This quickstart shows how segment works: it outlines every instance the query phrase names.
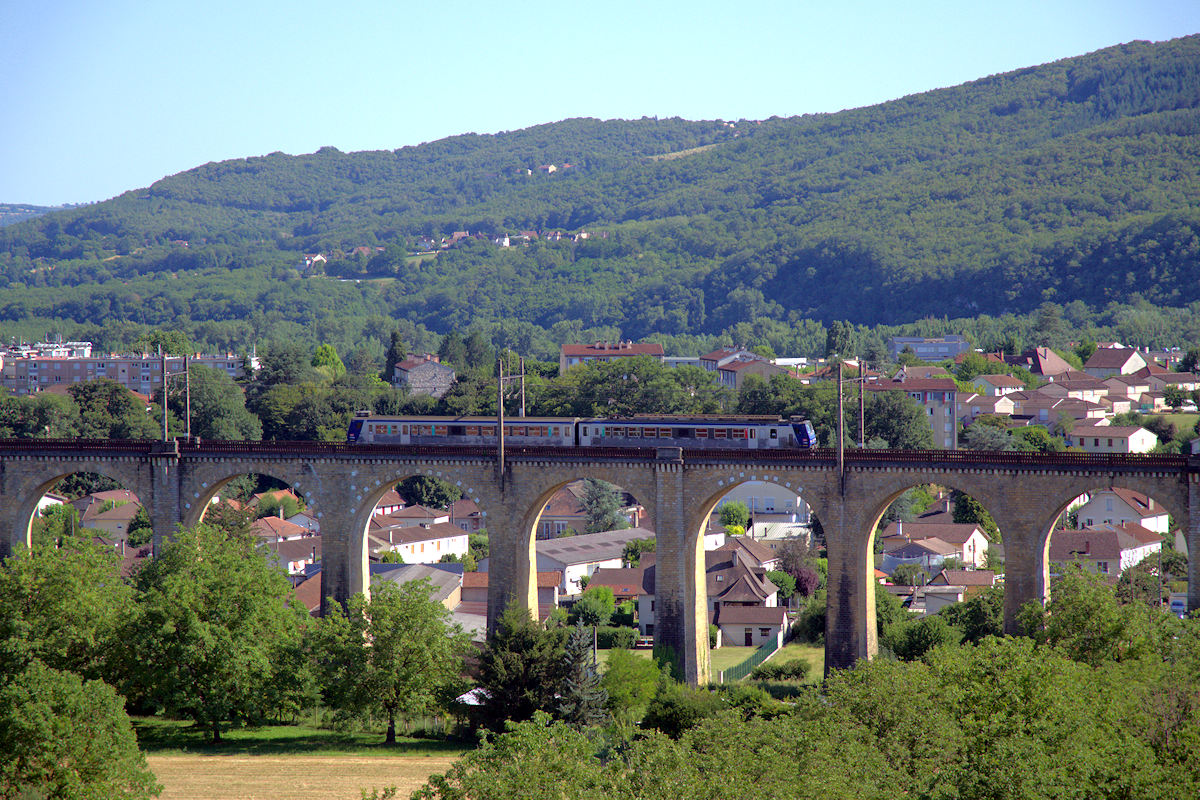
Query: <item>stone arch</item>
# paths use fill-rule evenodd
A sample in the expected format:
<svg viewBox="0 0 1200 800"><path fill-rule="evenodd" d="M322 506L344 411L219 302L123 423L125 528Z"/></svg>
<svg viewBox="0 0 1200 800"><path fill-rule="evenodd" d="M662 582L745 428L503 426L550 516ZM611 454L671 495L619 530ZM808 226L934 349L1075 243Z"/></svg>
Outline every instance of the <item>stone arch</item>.
<svg viewBox="0 0 1200 800"><path fill-rule="evenodd" d="M349 487L354 494L354 507L351 518L350 539L347 545L347 554L350 570L349 594L363 593L369 595L369 555L367 545L367 533L374 511L384 494L400 482L410 477L425 476L437 478L458 488L464 498L470 499L479 506L481 518L488 520L488 501L477 476L464 475L463 471L455 470L448 465L408 464L392 464L387 470L370 473L363 485L353 484ZM358 478L357 474L351 472L351 478Z"/></svg>
<svg viewBox="0 0 1200 800"><path fill-rule="evenodd" d="M210 469L197 472L193 480L184 486L180 503L181 525L186 528L199 524L210 507L213 498L228 484L242 475L250 474L270 477L295 489L299 489L307 504L312 504L312 491L304 489L297 476L289 470L274 469L272 463L256 463L246 465L238 465L236 469L229 465L214 466Z"/></svg>
<svg viewBox="0 0 1200 800"><path fill-rule="evenodd" d="M17 491L5 493L15 495L15 511L7 543L7 553L13 552L18 545L30 546L33 522L42 497L64 478L81 473L91 473L100 475L121 485L138 497L140 503L148 508L153 501L153 488L144 472L142 462L134 459L114 459L98 461L44 461L48 471L34 475L30 475L18 483Z"/></svg>

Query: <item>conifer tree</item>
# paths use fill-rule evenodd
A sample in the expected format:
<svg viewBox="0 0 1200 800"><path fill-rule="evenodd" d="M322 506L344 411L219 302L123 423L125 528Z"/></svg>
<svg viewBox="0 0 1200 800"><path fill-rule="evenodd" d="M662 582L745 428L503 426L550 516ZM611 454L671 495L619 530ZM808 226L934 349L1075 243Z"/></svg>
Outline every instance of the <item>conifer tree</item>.
<svg viewBox="0 0 1200 800"><path fill-rule="evenodd" d="M570 632L562 659L562 683L560 687L557 707L558 717L569 724L580 728L605 722L608 716L606 708L608 693L603 687L592 649L592 635L580 622Z"/></svg>

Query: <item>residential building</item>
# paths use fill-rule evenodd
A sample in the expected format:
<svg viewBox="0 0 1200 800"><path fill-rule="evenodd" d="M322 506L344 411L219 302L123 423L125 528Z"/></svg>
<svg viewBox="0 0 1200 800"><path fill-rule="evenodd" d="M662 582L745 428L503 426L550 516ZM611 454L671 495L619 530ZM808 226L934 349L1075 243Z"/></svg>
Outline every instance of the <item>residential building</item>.
<svg viewBox="0 0 1200 800"><path fill-rule="evenodd" d="M867 382L864 387L868 391L903 391L920 404L924 410L931 426L935 448L956 449L958 442L959 420L957 398L957 386L952 378L915 378L899 381Z"/></svg>
<svg viewBox="0 0 1200 800"><path fill-rule="evenodd" d="M440 363L438 356L431 354L416 355L411 353L407 359L394 365L392 383L395 388L406 388L410 393L441 398L455 381L456 374L453 368Z"/></svg>
<svg viewBox="0 0 1200 800"><path fill-rule="evenodd" d="M986 534L976 523L965 523L916 521L911 522L895 521L887 527L882 537L883 550L885 554L893 554L908 544L932 539L936 539L955 548L954 552L945 552L944 555L956 557L964 567L979 568L984 567L990 542ZM943 552L944 548L939 547L937 552ZM892 571L884 567L885 571Z"/></svg>
<svg viewBox="0 0 1200 800"><path fill-rule="evenodd" d="M447 554L461 559L468 551L468 534L459 527L448 522L428 523L412 526L393 526L380 524L384 521L373 518L368 526L369 547L373 555L380 558L388 552L396 552L406 564L422 563L426 564L439 562Z"/></svg>
<svg viewBox="0 0 1200 800"><path fill-rule="evenodd" d="M910 351L920 360L935 362L955 358L958 354L967 352L971 349L969 343L962 335L947 335L942 337L892 337L889 341L888 348L891 362L898 362L901 352Z"/></svg>
<svg viewBox="0 0 1200 800"><path fill-rule="evenodd" d="M482 514L476 503L468 498L463 498L452 503L449 509L450 522L468 533L476 533L484 528Z"/></svg>
<svg viewBox="0 0 1200 800"><path fill-rule="evenodd" d="M1003 374L994 375L979 375L971 381L983 389L983 394L994 397L1002 396L1014 392L1022 391L1026 388L1024 382L1012 376Z"/></svg>
<svg viewBox="0 0 1200 800"><path fill-rule="evenodd" d="M1049 545L1049 561L1059 569L1072 562L1078 562L1091 572L1115 578L1128 568L1134 566L1153 553L1161 549L1163 536L1134 523L1126 523L1119 525L1105 524L1078 530L1057 529L1051 534Z"/></svg>
<svg viewBox="0 0 1200 800"><path fill-rule="evenodd" d="M1084 371L1095 378L1103 379L1118 375L1130 375L1146 367L1149 362L1137 350L1120 347L1097 348L1084 366Z"/></svg>
<svg viewBox="0 0 1200 800"><path fill-rule="evenodd" d="M465 572L462 576L462 589L461 604L456 608L456 613L481 615L486 616L488 600L488 574L485 570L475 572ZM560 598L561 576L557 571L539 571L535 574L539 619L546 619L554 608L558 607Z"/></svg>
<svg viewBox="0 0 1200 800"><path fill-rule="evenodd" d="M997 576L993 570L981 569L943 569L929 581L928 586L958 586L963 588L966 600L985 592L990 588L997 585Z"/></svg>
<svg viewBox="0 0 1200 800"><path fill-rule="evenodd" d="M1077 424L1064 435L1068 446L1078 447L1086 452L1103 453L1149 453L1158 442L1157 436L1144 428L1136 426L1088 425Z"/></svg>
<svg viewBox="0 0 1200 800"><path fill-rule="evenodd" d="M1061 374L1072 369L1071 365L1048 347L1038 347L1016 356L1004 355L1004 361L1010 365L1021 366L1033 374L1045 377Z"/></svg>
<svg viewBox="0 0 1200 800"><path fill-rule="evenodd" d="M586 487L585 481L577 480L569 483L554 493L544 507L537 524L536 539L553 539L572 531L578 534L586 533L587 523L587 511L583 504ZM636 528L642 525L644 510L630 494L617 488L621 498L620 512L631 527Z"/></svg>
<svg viewBox="0 0 1200 800"><path fill-rule="evenodd" d="M642 356L650 357L661 362L664 357L664 349L660 343L635 343L631 341L604 342L598 341L592 344L563 344L560 349L559 374L563 374L571 368L580 364L596 362L605 362Z"/></svg>
<svg viewBox="0 0 1200 800"><path fill-rule="evenodd" d="M1078 523L1083 527L1093 527L1099 525L1123 525L1129 523L1134 523L1164 536L1169 530L1169 513L1151 498L1141 493L1126 489L1113 487L1096 491L1082 504L1078 507L1077 514Z"/></svg>
<svg viewBox="0 0 1200 800"><path fill-rule="evenodd" d="M306 528L278 517L264 517L254 521L250 527L250 532L261 540L269 542L279 542L313 537L312 532Z"/></svg>
<svg viewBox="0 0 1200 800"><path fill-rule="evenodd" d="M146 396L153 394L162 384L163 358L152 354L91 355L91 342L77 343L64 343L61 349L40 345L33 349L9 350L4 356L0 376L0 386L17 395L26 395L54 388L101 379L111 380L130 390ZM257 359L242 357L229 353L222 355L197 355L188 357L188 363L206 366L224 372L232 378L243 377L243 366L245 362L257 369ZM168 356L165 363L168 374L181 374L186 370L184 357ZM43 355L48 352L57 355Z"/></svg>
<svg viewBox="0 0 1200 800"><path fill-rule="evenodd" d="M774 641L776 647L782 646L787 629L787 610L778 606L742 606L728 605L710 613L710 622L718 627L718 636L717 647L728 646L761 646L769 641Z"/></svg>

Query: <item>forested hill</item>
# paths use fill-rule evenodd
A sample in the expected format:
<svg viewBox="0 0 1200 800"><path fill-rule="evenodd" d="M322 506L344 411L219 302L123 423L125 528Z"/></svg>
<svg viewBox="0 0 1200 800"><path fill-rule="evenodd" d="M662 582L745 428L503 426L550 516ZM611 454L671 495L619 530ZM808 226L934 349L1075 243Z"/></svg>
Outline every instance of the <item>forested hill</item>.
<svg viewBox="0 0 1200 800"><path fill-rule="evenodd" d="M1200 35L1163 43L1135 43L869 107L832 114L731 123L648 119L629 121L570 120L502 134L459 136L391 152L285 154L208 164L99 204L33 219L0 230L0 321L34 318L100 323L132 313L123 293L137 292L140 321L155 324L183 319L239 319L287 280L290 304L268 304L302 323L318 298L344 291L292 271L307 253L325 253L334 275L382 279L355 291L354 307L426 324L435 330L514 317L541 326L614 326L632 338L654 333L717 332L742 319L846 319L866 323L1030 311L1046 300L1101 306L1136 296L1173 307L1200 300ZM587 230L592 237L504 249L473 239L430 260L406 258L424 235L438 239L455 231L490 234ZM165 271L185 279L187 298L153 277ZM381 252L350 256L364 244Z"/></svg>

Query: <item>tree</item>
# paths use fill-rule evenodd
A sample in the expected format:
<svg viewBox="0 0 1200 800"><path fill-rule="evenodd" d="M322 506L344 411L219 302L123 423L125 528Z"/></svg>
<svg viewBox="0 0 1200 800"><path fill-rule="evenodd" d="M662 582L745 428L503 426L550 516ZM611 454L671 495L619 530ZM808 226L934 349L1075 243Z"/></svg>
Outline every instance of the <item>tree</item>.
<svg viewBox="0 0 1200 800"><path fill-rule="evenodd" d="M725 503L720 510L720 524L727 529L731 526L738 526L744 530L748 525L750 518L750 513L748 507L744 502L735 500Z"/></svg>
<svg viewBox="0 0 1200 800"><path fill-rule="evenodd" d="M915 586L921 586L927 583L930 577L928 571L918 564L903 563L895 567L891 577L898 585Z"/></svg>
<svg viewBox="0 0 1200 800"><path fill-rule="evenodd" d="M85 539L91 535L81 526L79 510L69 503L59 503L46 507L33 521L31 528L31 544L36 545L48 545L53 546L71 539Z"/></svg>
<svg viewBox="0 0 1200 800"><path fill-rule="evenodd" d="M126 692L211 729L213 741L219 740L221 723L235 719L261 720L295 707L304 691L304 675L293 656L299 650L301 625L308 619L301 605L291 604L292 590L286 575L272 563L269 553L248 536L231 536L204 524L182 531L136 575L137 602L123 634L130 666L125 672Z"/></svg>
<svg viewBox="0 0 1200 800"><path fill-rule="evenodd" d="M593 533L630 528L628 520L621 511L621 497L616 487L599 479L587 478L584 482L584 492L581 501L587 519L585 533Z"/></svg>
<svg viewBox="0 0 1200 800"><path fill-rule="evenodd" d="M592 648L592 634L581 620L569 633L562 658L561 686L556 709L557 717L568 724L581 728L602 723L609 717L606 709L607 695L597 669Z"/></svg>
<svg viewBox="0 0 1200 800"><path fill-rule="evenodd" d="M243 391L225 372L198 364L189 364L188 368L192 433L204 440L257 440L262 438L263 429L260 420L247 409ZM184 390L181 386L173 389L169 395L169 408L182 420L186 414Z"/></svg>
<svg viewBox="0 0 1200 800"><path fill-rule="evenodd" d="M1165 386L1163 390L1163 398L1165 403L1174 410L1178 410L1190 397L1188 392L1176 386Z"/></svg>
<svg viewBox="0 0 1200 800"><path fill-rule="evenodd" d="M778 591L779 599L786 601L796 593L796 580L792 576L785 572L780 570L773 570L766 573L766 577L778 587Z"/></svg>
<svg viewBox="0 0 1200 800"><path fill-rule="evenodd" d="M964 493L956 491L953 496L953 522L961 524L973 524L978 525L988 538L994 541L1001 541L1001 534L996 523L990 514L979 501Z"/></svg>
<svg viewBox="0 0 1200 800"><path fill-rule="evenodd" d="M394 383L395 366L407 358L407 348L402 335L399 330L393 330L390 334L388 347L386 352L384 368L381 378L383 382L390 385Z"/></svg>
<svg viewBox="0 0 1200 800"><path fill-rule="evenodd" d="M840 320L835 320L828 327L825 349L825 358L836 356L844 360L855 356L857 351L857 333L852 323Z"/></svg>
<svg viewBox="0 0 1200 800"><path fill-rule="evenodd" d="M580 622L589 626L599 626L607 624L615 610L615 599L611 587L598 585L585 590L580 598L571 608L569 618L571 622Z"/></svg>
<svg viewBox="0 0 1200 800"><path fill-rule="evenodd" d="M156 329L138 337L131 345L131 349L135 352L153 354L159 352L160 346L164 354L176 356L192 355L198 351L185 332L177 329Z"/></svg>
<svg viewBox="0 0 1200 800"><path fill-rule="evenodd" d="M149 515L145 507L141 505L131 521L126 536L126 543L131 547L139 547L151 543L153 539L153 529Z"/></svg>
<svg viewBox="0 0 1200 800"><path fill-rule="evenodd" d="M655 552L656 548L656 538L652 537L637 539L632 539L625 544L622 554L622 563L627 567L635 567L639 564L642 554L646 552Z"/></svg>
<svg viewBox="0 0 1200 800"><path fill-rule="evenodd" d="M495 631L488 639L479 658L479 682L486 695L480 710L484 724L495 730L503 729L505 721L529 720L538 711L553 711L554 695L559 685L561 664L564 650L561 637L555 631L548 631L514 603L507 606L498 619Z"/></svg>
<svg viewBox="0 0 1200 800"><path fill-rule="evenodd" d="M989 636L1003 636L1003 586L994 586L981 593L963 602L950 605L940 611L939 615L945 618L948 623L961 632L963 641L967 643L975 643Z"/></svg>
<svg viewBox="0 0 1200 800"><path fill-rule="evenodd" d="M162 792L137 745L122 699L111 686L97 680L85 680L72 673L55 670L35 660L8 680L0 683L0 796L7 798L77 798L81 800L140 800L157 796Z"/></svg>
<svg viewBox="0 0 1200 800"><path fill-rule="evenodd" d="M346 369L334 346L329 344L322 344L317 347L311 360L311 365L324 374L332 381L345 375Z"/></svg>
<svg viewBox="0 0 1200 800"><path fill-rule="evenodd" d="M458 681L469 640L460 627L451 623L449 611L433 597L431 584L425 579L398 586L390 580L373 585L370 600L355 594L345 611L335 601L328 604L330 611L314 628L313 647L327 704L346 716L381 709L388 721L385 744L395 744L397 714L422 714L444 702Z"/></svg>
<svg viewBox="0 0 1200 800"><path fill-rule="evenodd" d="M443 480L430 476L417 475L405 479L396 486L396 490L408 505L421 505L429 508L440 509L447 508L462 497L462 493L459 488Z"/></svg>
<svg viewBox="0 0 1200 800"><path fill-rule="evenodd" d="M72 671L90 678L101 678L112 671L109 666L119 639L119 630L133 593L120 574L118 557L113 549L80 539L66 539L60 544L35 545L32 549L20 548L0 566L0 676L17 673L35 660L52 668Z"/></svg>
<svg viewBox="0 0 1200 800"><path fill-rule="evenodd" d="M67 390L78 406L80 415L80 426L78 434L81 438L116 439L153 439L161 436L160 425L147 413L145 403L137 399L128 389L109 379L101 379L72 385Z"/></svg>
<svg viewBox="0 0 1200 800"><path fill-rule="evenodd" d="M608 694L606 706L615 719L626 724L637 724L645 714L648 704L655 694L662 675L660 666L651 659L640 658L631 651L623 648L609 650L601 683Z"/></svg>
<svg viewBox="0 0 1200 800"><path fill-rule="evenodd" d="M899 659L910 661L920 658L935 647L959 642L963 634L950 625L945 618L939 615L933 615L917 620L907 620L897 625L893 625L881 640Z"/></svg>
<svg viewBox="0 0 1200 800"><path fill-rule="evenodd" d="M805 565L799 568L795 577L796 594L804 598L812 597L821 585L821 576L815 568Z"/></svg>
<svg viewBox="0 0 1200 800"><path fill-rule="evenodd" d="M927 415L918 403L901 390L868 392L865 404L866 419L865 432L868 438L878 438L887 442L892 449L928 449L933 447L934 442L932 429Z"/></svg>
<svg viewBox="0 0 1200 800"><path fill-rule="evenodd" d="M1017 449L1012 437L1005 429L977 422L966 427L960 436L960 443L964 449L988 451L1009 451Z"/></svg>

